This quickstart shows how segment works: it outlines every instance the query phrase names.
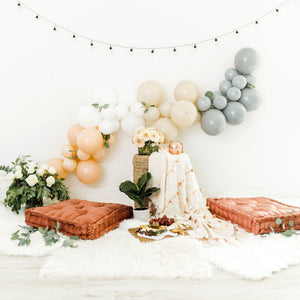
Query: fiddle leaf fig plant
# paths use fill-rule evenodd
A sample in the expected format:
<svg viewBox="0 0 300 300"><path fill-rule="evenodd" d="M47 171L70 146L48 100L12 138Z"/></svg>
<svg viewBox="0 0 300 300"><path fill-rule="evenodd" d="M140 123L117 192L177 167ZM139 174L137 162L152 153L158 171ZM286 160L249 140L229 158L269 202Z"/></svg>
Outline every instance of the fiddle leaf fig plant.
<svg viewBox="0 0 300 300"><path fill-rule="evenodd" d="M127 195L127 196L138 204L140 208L141 208L145 207L143 206L144 200L153 194L159 191L159 190L161 188L155 187L146 188L148 181L152 178L151 173L147 172L148 173L145 173L139 178L137 183L128 180L124 182L120 183L119 190Z"/></svg>

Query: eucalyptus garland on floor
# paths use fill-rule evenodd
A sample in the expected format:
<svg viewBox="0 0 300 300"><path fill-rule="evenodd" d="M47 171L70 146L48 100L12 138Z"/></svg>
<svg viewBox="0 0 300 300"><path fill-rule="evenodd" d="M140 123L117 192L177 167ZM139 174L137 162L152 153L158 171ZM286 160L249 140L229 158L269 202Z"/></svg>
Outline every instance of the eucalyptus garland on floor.
<svg viewBox="0 0 300 300"><path fill-rule="evenodd" d="M10 207L12 211L19 213L20 209L24 205L28 208L39 206L43 206L43 200L48 199L61 201L69 199L69 195L68 188L63 184L63 179L59 179L55 169L47 164L40 166L35 162L29 159L30 156L20 156L12 163L12 167L6 166L1 166L1 169L7 173L7 180L13 180L6 193L6 197L4 200L4 205Z"/></svg>

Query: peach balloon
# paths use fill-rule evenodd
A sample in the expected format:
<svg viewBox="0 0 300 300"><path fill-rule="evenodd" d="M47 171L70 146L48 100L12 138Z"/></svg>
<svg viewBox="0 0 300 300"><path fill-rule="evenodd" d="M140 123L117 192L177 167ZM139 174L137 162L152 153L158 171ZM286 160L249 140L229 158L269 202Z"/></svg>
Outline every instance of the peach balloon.
<svg viewBox="0 0 300 300"><path fill-rule="evenodd" d="M76 156L77 155L76 150L73 146L69 144L65 144L62 148L62 155L66 158L71 158Z"/></svg>
<svg viewBox="0 0 300 300"><path fill-rule="evenodd" d="M107 151L103 148L100 149L100 150L92 155L92 158L97 161L99 161L105 156L106 152Z"/></svg>
<svg viewBox="0 0 300 300"><path fill-rule="evenodd" d="M163 93L161 86L157 83L153 81L144 81L139 87L137 93L137 97L139 102L145 102L146 104L158 106L161 102L162 101Z"/></svg>
<svg viewBox="0 0 300 300"><path fill-rule="evenodd" d="M91 159L90 160L84 161L80 161L78 164L76 171L77 176L80 181L85 184L92 184L96 182L100 177L101 173L101 170L99 164L95 161Z"/></svg>
<svg viewBox="0 0 300 300"><path fill-rule="evenodd" d="M113 135L111 133L110 138L108 141L109 146L110 146L114 143L115 139Z"/></svg>
<svg viewBox="0 0 300 300"><path fill-rule="evenodd" d="M76 167L77 167L77 163L75 159L68 159L68 158L64 160L63 165L64 170L68 171L66 172L71 172L75 171Z"/></svg>
<svg viewBox="0 0 300 300"><path fill-rule="evenodd" d="M78 160L79 159L83 161L88 160L90 158L90 154L87 154L80 150L78 150L77 153Z"/></svg>
<svg viewBox="0 0 300 300"><path fill-rule="evenodd" d="M195 103L200 96L200 93L198 88L193 82L189 81L180 81L176 86L174 92L174 96L177 101L182 100L187 100L192 102Z"/></svg>
<svg viewBox="0 0 300 300"><path fill-rule="evenodd" d="M67 137L71 145L74 145L72 146L77 147L77 141L79 133L84 129L81 125L77 124L71 126L69 130L68 129Z"/></svg>
<svg viewBox="0 0 300 300"><path fill-rule="evenodd" d="M101 147L103 142L103 138L102 135L99 130L98 130L94 128L88 128L81 131L78 137L77 144L80 150L87 154L92 154L100 150Z"/></svg>
<svg viewBox="0 0 300 300"><path fill-rule="evenodd" d="M63 165L64 160L60 158L55 158L48 160L46 163L54 168L55 168L56 172L57 173L59 178L65 178L67 174L68 173L64 170Z"/></svg>

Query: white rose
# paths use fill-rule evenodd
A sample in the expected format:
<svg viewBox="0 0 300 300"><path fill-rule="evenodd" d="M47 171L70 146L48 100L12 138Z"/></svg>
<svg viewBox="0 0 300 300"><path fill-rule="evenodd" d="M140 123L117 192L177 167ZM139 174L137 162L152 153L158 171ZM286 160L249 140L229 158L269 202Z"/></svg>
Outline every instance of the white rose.
<svg viewBox="0 0 300 300"><path fill-rule="evenodd" d="M15 170L18 171L22 171L22 167L20 165L16 165L18 166L15 166Z"/></svg>
<svg viewBox="0 0 300 300"><path fill-rule="evenodd" d="M27 164L27 170L29 174L31 174L35 172L36 162L31 162Z"/></svg>
<svg viewBox="0 0 300 300"><path fill-rule="evenodd" d="M47 186L50 187L55 183L55 178L53 176L49 176L46 180Z"/></svg>
<svg viewBox="0 0 300 300"><path fill-rule="evenodd" d="M20 179L23 177L22 171L21 170L17 170L17 172L15 174L15 178Z"/></svg>
<svg viewBox="0 0 300 300"><path fill-rule="evenodd" d="M7 174L6 179L9 180L14 180L15 178L15 174L12 172L11 172Z"/></svg>
<svg viewBox="0 0 300 300"><path fill-rule="evenodd" d="M48 169L48 172L51 174L55 174L56 172L55 168L50 166Z"/></svg>
<svg viewBox="0 0 300 300"><path fill-rule="evenodd" d="M25 181L27 182L29 186L34 186L38 181L38 179L36 175L29 175L26 179Z"/></svg>
<svg viewBox="0 0 300 300"><path fill-rule="evenodd" d="M47 171L49 169L49 165L44 163L43 165L42 163L41 169Z"/></svg>
<svg viewBox="0 0 300 300"><path fill-rule="evenodd" d="M45 174L45 170L41 168L38 168L36 172L37 175L39 176L43 176Z"/></svg>

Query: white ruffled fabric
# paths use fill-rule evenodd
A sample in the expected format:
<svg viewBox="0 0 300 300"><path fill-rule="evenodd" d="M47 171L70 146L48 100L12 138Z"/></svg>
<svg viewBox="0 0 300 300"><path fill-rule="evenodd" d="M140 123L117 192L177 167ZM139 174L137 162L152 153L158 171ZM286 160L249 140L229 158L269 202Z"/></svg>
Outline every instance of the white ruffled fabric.
<svg viewBox="0 0 300 300"><path fill-rule="evenodd" d="M175 218L178 221L193 228L193 230L188 231L190 236L196 238L214 239L223 238L228 238L234 235L234 228L232 224L214 217L206 207L206 202L203 198L193 169L190 161L188 155L184 153L177 155L173 155L161 148L159 152L155 152L150 156L149 163L149 172L153 175L150 182L151 186L160 187L159 191L156 195L152 195L150 198L156 209L156 216L161 217L164 215Z"/></svg>

